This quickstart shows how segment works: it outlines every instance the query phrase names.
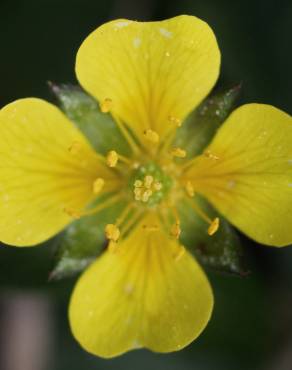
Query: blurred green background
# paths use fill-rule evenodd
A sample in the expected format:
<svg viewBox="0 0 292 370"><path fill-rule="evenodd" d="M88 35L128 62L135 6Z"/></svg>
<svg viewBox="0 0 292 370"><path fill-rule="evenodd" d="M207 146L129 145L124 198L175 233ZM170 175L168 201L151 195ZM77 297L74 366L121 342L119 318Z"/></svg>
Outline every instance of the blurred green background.
<svg viewBox="0 0 292 370"><path fill-rule="evenodd" d="M247 278L237 278L208 272L215 293L215 308L211 322L198 340L181 352L165 355L154 354L147 351L134 351L116 359L106 361L92 356L83 351L70 335L66 312L71 289L74 283L73 279L61 282L48 283L47 278L52 265L54 241L47 243L44 247L23 250L0 246L0 370L100 370L120 369L185 370L193 369L208 370L292 370L292 248L276 249L259 246L242 237L245 247L247 264L252 273ZM76 82L74 74L74 61L76 52L83 39L95 28L109 19L123 17L141 20L158 20L181 14L193 14L207 21L216 33L223 57L221 78L219 84L223 86L242 81L243 87L241 102L258 102L272 104L292 114L291 73L292 59L292 0L240 0L234 1L220 0L179 0L175 1L157 0L41 0L0 0L0 26L1 46L0 69L1 78L0 107L20 97L35 96L53 100L45 82L49 80L57 82Z"/></svg>

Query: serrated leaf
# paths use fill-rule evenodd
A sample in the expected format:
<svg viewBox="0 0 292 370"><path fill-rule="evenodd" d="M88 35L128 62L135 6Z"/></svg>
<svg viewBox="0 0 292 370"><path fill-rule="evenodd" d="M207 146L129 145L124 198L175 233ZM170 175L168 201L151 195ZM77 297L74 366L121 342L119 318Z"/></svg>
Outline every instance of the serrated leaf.
<svg viewBox="0 0 292 370"><path fill-rule="evenodd" d="M101 112L98 102L81 89L81 87L62 84L60 85L54 84L50 82L49 86L59 102L61 108L64 112L75 124L90 142L95 150L101 154L105 154L111 150L114 150L123 155L129 156L131 154L131 150L128 144L120 130L110 114Z"/></svg>
<svg viewBox="0 0 292 370"><path fill-rule="evenodd" d="M241 247L239 238L235 231L232 227L224 218L220 217L220 226L217 232L210 237L207 232L208 224L199 216L195 212L191 205L192 200L187 198L180 203L178 209L182 228L181 239L182 243L191 251L204 266L211 268L217 271L241 275L244 275L246 272L242 262L243 251ZM216 212L203 198L196 196L196 202L203 211L212 219L219 215Z"/></svg>
<svg viewBox="0 0 292 370"><path fill-rule="evenodd" d="M107 244L104 231L106 224L115 222L118 217L126 205L126 201L120 201L115 204L91 216L85 216L71 224L61 235L55 260L55 265L50 275L50 279L54 280L58 280L72 276L84 270L97 256L101 254Z"/></svg>
<svg viewBox="0 0 292 370"><path fill-rule="evenodd" d="M220 126L225 120L234 107L234 104L239 95L241 88L240 84L221 92L214 93L203 101L198 108L193 111L187 118L181 127L177 131L175 142L175 146L183 148L187 153L187 157L190 158L201 153L211 140Z"/></svg>

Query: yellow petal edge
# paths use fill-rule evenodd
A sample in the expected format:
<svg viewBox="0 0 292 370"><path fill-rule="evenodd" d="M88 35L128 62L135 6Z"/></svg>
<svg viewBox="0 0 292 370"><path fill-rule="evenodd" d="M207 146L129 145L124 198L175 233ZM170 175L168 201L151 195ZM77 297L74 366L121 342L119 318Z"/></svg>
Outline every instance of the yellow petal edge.
<svg viewBox="0 0 292 370"><path fill-rule="evenodd" d="M147 231L141 223L131 235L126 240L121 242L114 251L107 251L83 273L74 290L70 303L69 316L72 332L83 348L96 355L107 358L116 356L130 350L145 347L156 352L168 352L180 350L194 340L202 331L208 323L213 307L213 297L211 288L205 274L195 260L188 252L182 253L182 247L178 245L176 240L170 240L167 234L162 230L154 232Z"/></svg>
<svg viewBox="0 0 292 370"><path fill-rule="evenodd" d="M81 86L101 102L111 101L110 112L129 125L141 139L145 130L153 130L161 136L165 135L178 122L182 121L190 111L194 109L208 94L217 80L220 66L220 53L214 33L206 23L193 16L184 15L158 22L139 22L123 19L108 22L97 29L86 38L78 52L76 62L76 73Z"/></svg>
<svg viewBox="0 0 292 370"><path fill-rule="evenodd" d="M66 210L73 212L82 208L92 199L92 184L94 179L99 176L106 175L94 152L85 138L65 116L62 112L52 105L39 99L29 98L16 101L4 107L0 112L0 240L5 243L16 246L32 246L46 240L64 228L72 219Z"/></svg>
<svg viewBox="0 0 292 370"><path fill-rule="evenodd" d="M207 155L202 155L187 172L185 177L192 181L194 188L208 198L226 218L247 235L260 243L272 246L284 246L292 243L292 117L284 112L270 105L256 104L247 104L234 111L222 126L206 151Z"/></svg>

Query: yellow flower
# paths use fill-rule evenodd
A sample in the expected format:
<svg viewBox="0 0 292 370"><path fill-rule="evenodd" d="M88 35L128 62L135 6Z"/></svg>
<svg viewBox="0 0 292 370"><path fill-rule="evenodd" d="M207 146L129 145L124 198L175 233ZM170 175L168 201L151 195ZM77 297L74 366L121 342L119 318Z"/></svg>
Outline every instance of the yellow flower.
<svg viewBox="0 0 292 370"><path fill-rule="evenodd" d="M186 196L191 200L194 211L206 221L206 231L211 237L220 226L218 217L211 219L203 211L196 200L196 194L202 194L233 224L253 239L266 245L283 246L292 242L292 211L292 122L290 116L269 105L249 104L236 110L221 127L209 146L200 156L190 160L185 149L172 146L175 135L187 115L207 96L217 79L220 65L220 55L214 34L206 23L192 16L180 16L166 21L143 23L125 20L112 21L100 27L85 40L77 54L76 73L82 87L98 100L102 112L113 116L132 149L131 156L125 157L114 148L105 156L95 152L87 140L57 108L41 100L32 98L19 100L4 107L0 112L0 197L0 235L3 242L21 247L35 245L53 236L75 219L93 213L122 199L126 200L127 205L118 218L106 226L105 234L109 241L108 249L82 274L73 292L69 312L71 328L75 337L86 350L99 356L111 357L132 349L142 347L161 352L175 351L184 347L194 340L204 329L210 317L213 305L213 296L208 280L196 261L180 243L181 226L177 206ZM100 200L96 206L90 206L96 198Z"/></svg>

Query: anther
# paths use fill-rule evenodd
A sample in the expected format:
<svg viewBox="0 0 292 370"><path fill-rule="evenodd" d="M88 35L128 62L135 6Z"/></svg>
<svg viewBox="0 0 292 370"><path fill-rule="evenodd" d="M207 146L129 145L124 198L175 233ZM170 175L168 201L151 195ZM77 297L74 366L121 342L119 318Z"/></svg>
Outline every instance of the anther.
<svg viewBox="0 0 292 370"><path fill-rule="evenodd" d="M170 234L177 239L179 239L179 237L181 233L180 223L178 222L176 222L176 223L172 225L170 230Z"/></svg>
<svg viewBox="0 0 292 370"><path fill-rule="evenodd" d="M74 141L70 146L68 149L69 152L74 155L79 153L81 149L82 145L79 141Z"/></svg>
<svg viewBox="0 0 292 370"><path fill-rule="evenodd" d="M142 198L140 199L144 202L147 202L151 196L153 192L151 192L153 191L149 189L147 190L142 194Z"/></svg>
<svg viewBox="0 0 292 370"><path fill-rule="evenodd" d="M146 140L152 143L157 144L159 141L159 137L158 133L150 129L148 129L143 132L143 133L145 137Z"/></svg>
<svg viewBox="0 0 292 370"><path fill-rule="evenodd" d="M138 187L134 189L134 194L137 195L141 195L142 193L142 189L139 187Z"/></svg>
<svg viewBox="0 0 292 370"><path fill-rule="evenodd" d="M112 168L116 166L118 161L119 157L116 151L112 150L110 151L109 151L106 157L106 161L108 165L108 166Z"/></svg>
<svg viewBox="0 0 292 370"><path fill-rule="evenodd" d="M144 203L148 202L149 198L157 191L161 190L162 186L161 182L156 181L152 175L146 175L143 180L136 180L134 183L134 194L135 200L144 202Z"/></svg>
<svg viewBox="0 0 292 370"><path fill-rule="evenodd" d="M113 103L112 99L108 98L105 98L100 104L100 109L102 113L107 113L111 110Z"/></svg>
<svg viewBox="0 0 292 370"><path fill-rule="evenodd" d="M135 188L134 191L135 196L135 200L140 201L142 198L142 189L140 188Z"/></svg>
<svg viewBox="0 0 292 370"><path fill-rule="evenodd" d="M216 155L212 153L208 150L204 152L204 155L209 158L213 160L219 160L219 157Z"/></svg>
<svg viewBox="0 0 292 370"><path fill-rule="evenodd" d="M65 207L63 210L67 215L75 219L80 219L81 215L80 213L73 209L68 207Z"/></svg>
<svg viewBox="0 0 292 370"><path fill-rule="evenodd" d="M107 239L108 239L115 242L119 239L120 235L120 231L118 227L113 224L107 224L105 228L105 232Z"/></svg>
<svg viewBox="0 0 292 370"><path fill-rule="evenodd" d="M186 156L186 151L178 147L176 147L172 149L171 152L172 155L179 158L185 158Z"/></svg>
<svg viewBox="0 0 292 370"><path fill-rule="evenodd" d="M97 178L93 183L93 193L96 194L100 193L104 186L105 182L103 178Z"/></svg>
<svg viewBox="0 0 292 370"><path fill-rule="evenodd" d="M219 219L217 216L211 223L208 229L208 233L210 236L214 235L219 228L219 223L220 225Z"/></svg>
<svg viewBox="0 0 292 370"><path fill-rule="evenodd" d="M178 118L174 116L170 115L169 114L168 119L169 121L177 126L177 127L181 127L182 123L182 121Z"/></svg>
<svg viewBox="0 0 292 370"><path fill-rule="evenodd" d="M187 181L186 185L185 186L186 191L187 193L190 197L194 197L195 194L193 186L191 182L192 181Z"/></svg>
<svg viewBox="0 0 292 370"><path fill-rule="evenodd" d="M154 176L148 175L146 177L145 175L144 181L144 185L147 189L151 189L150 188L154 180L153 177Z"/></svg>
<svg viewBox="0 0 292 370"><path fill-rule="evenodd" d="M134 183L134 187L137 188L138 188L142 187L143 183L141 180L136 180Z"/></svg>

